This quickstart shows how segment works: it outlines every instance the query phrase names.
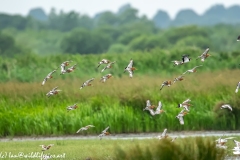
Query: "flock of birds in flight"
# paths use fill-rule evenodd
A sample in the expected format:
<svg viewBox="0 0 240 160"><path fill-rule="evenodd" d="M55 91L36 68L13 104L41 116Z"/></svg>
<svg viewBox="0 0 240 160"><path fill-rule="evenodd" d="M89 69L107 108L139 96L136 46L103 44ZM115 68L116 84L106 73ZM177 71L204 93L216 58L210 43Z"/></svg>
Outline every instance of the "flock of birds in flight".
<svg viewBox="0 0 240 160"><path fill-rule="evenodd" d="M188 107L193 106L188 102L192 101L189 98L184 101L183 102L178 104L178 108L183 108L178 114L176 117L181 125L184 125L184 119L183 117L190 111ZM149 113L153 116L160 114L164 112L166 112L162 109L162 105L161 101L158 102L158 106L152 105L151 104L150 100L146 100L146 107L142 110L145 111L145 110L150 112ZM61 67L60 75L73 72L76 68L76 64L66 69L66 67L73 61L66 61L62 63L61 62L60 69ZM106 59L102 59L98 64L97 68L104 64L107 65L100 71L103 72L108 69L111 69L113 65L116 61L112 62ZM172 61L175 66L182 65L190 62L191 58L187 55L182 55L182 59L180 60L176 60ZM195 73L197 70L197 68L203 66L201 65L198 66L195 66L195 67L186 71L181 75L173 80L173 84L177 82L178 81L182 81L185 73ZM136 69L133 65L133 60L131 59L128 65L125 67L124 72L128 71L130 79L131 78L133 78L133 74ZM227 147L225 145L228 139L232 139L236 137L229 137L224 139L220 138L215 142L217 142L216 146L222 148L226 149ZM210 56L209 51L209 46L200 56L195 59L199 59L203 62ZM47 98L48 97L58 94L61 90L58 90L58 87L55 87L46 94ZM42 84L43 85L50 79L54 77L51 75L57 71L57 69L55 69L46 76L43 81ZM106 136L111 134L108 132L109 126L103 130L98 136L101 140L103 136ZM236 147L234 147L235 152L233 153L240 155L240 142L234 140ZM80 88L81 89L82 89L87 86L92 86L91 82L95 79L91 78L83 83ZM107 74L103 76L102 76L100 80L100 82L101 82L105 83L108 79L112 77L112 74ZM167 80L162 83L160 87L161 91L165 85L166 86L170 87L172 84L171 80ZM156 137L159 139L168 138L167 131L167 129L164 129L163 133L159 136ZM95 127L94 125L88 125L84 127L82 127L75 133L78 133L82 131L87 130L90 128ZM51 148L54 144L49 144L51 145L39 145L42 147L42 151L45 151ZM232 107L228 104L224 104L219 108L222 109L227 109L231 111L232 111ZM67 109L68 111L77 109L78 108L77 104L73 104L75 105L68 106ZM240 82L238 82L237 87L235 91L237 93L240 87ZM240 34L237 39L237 41L240 41ZM176 138L176 137L172 139L172 143ZM153 109L156 108L156 110Z"/></svg>

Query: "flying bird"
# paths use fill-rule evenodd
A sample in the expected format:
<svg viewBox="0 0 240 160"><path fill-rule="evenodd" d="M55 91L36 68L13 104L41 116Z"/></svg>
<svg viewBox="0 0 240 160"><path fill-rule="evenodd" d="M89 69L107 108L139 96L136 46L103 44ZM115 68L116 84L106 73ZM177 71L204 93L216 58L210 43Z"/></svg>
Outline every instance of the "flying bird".
<svg viewBox="0 0 240 160"><path fill-rule="evenodd" d="M175 117L178 118L181 125L184 125L184 118L183 117L189 112L185 112L185 109L183 110Z"/></svg>
<svg viewBox="0 0 240 160"><path fill-rule="evenodd" d="M196 58L199 59L200 58L203 63L205 59L211 55L209 53L208 55L209 49L210 51L209 46L201 55Z"/></svg>
<svg viewBox="0 0 240 160"><path fill-rule="evenodd" d="M237 87L235 91L235 93L238 93L238 91L240 87L240 82L238 82Z"/></svg>
<svg viewBox="0 0 240 160"><path fill-rule="evenodd" d="M67 69L64 68L66 67L61 66L61 75L63 75L63 74L72 72L76 69L76 65L78 64L76 64L72 66Z"/></svg>
<svg viewBox="0 0 240 160"><path fill-rule="evenodd" d="M195 66L195 67L189 70L188 70L182 74L186 74L188 72L189 73L193 73L198 71L196 70L197 68L203 66L201 65L197 66Z"/></svg>
<svg viewBox="0 0 240 160"><path fill-rule="evenodd" d="M71 59L70 61L66 61L61 63L60 67L65 67L69 65L70 63L71 61L72 63Z"/></svg>
<svg viewBox="0 0 240 160"><path fill-rule="evenodd" d="M161 86L160 90L162 90L163 87L166 86L170 87L171 85L171 81L164 81Z"/></svg>
<svg viewBox="0 0 240 160"><path fill-rule="evenodd" d="M54 70L48 74L44 79L42 83L42 87L46 82L47 80L53 78L52 75L52 74L56 72L56 70Z"/></svg>
<svg viewBox="0 0 240 160"><path fill-rule="evenodd" d="M42 147L42 151L45 151L50 149L54 144L48 144L50 145L45 146L47 145L39 145Z"/></svg>
<svg viewBox="0 0 240 160"><path fill-rule="evenodd" d="M156 138L160 139L167 138L169 136L165 133L167 133L167 129L164 129L163 133L159 136Z"/></svg>
<svg viewBox="0 0 240 160"><path fill-rule="evenodd" d="M110 133L106 131L109 129L109 125L105 130L103 130L101 134L98 136L100 139L101 140L103 136L111 135L110 134Z"/></svg>
<svg viewBox="0 0 240 160"><path fill-rule="evenodd" d="M228 104L225 104L223 105L219 108L224 109L230 109L228 110L232 111L232 107Z"/></svg>
<svg viewBox="0 0 240 160"><path fill-rule="evenodd" d="M67 107L67 111L74 110L78 108L77 104L75 104Z"/></svg>
<svg viewBox="0 0 240 160"><path fill-rule="evenodd" d="M131 59L127 67L125 67L124 72L128 71L129 73L129 77L132 78L133 76L134 70L136 70L135 66L134 68L133 65L133 60Z"/></svg>
<svg viewBox="0 0 240 160"><path fill-rule="evenodd" d="M104 70L112 68L112 63L113 65L116 61L112 62L111 62L107 64L107 66L102 69L101 72L105 71Z"/></svg>
<svg viewBox="0 0 240 160"><path fill-rule="evenodd" d="M182 63L186 63L190 62L191 58L189 58L189 55L182 55Z"/></svg>
<svg viewBox="0 0 240 160"><path fill-rule="evenodd" d="M108 74L106 75L102 77L101 76L100 82L105 83L106 81L107 80L112 77L112 74Z"/></svg>
<svg viewBox="0 0 240 160"><path fill-rule="evenodd" d="M84 127L82 127L75 133L79 133L80 131L87 130L92 127L96 127L92 125L88 125Z"/></svg>
<svg viewBox="0 0 240 160"><path fill-rule="evenodd" d="M91 86L93 85L89 82L91 82L95 79L93 78L90 79L84 82L80 88L81 89L85 87L86 86Z"/></svg>
<svg viewBox="0 0 240 160"><path fill-rule="evenodd" d="M171 62L175 63L174 64L174 66L183 64L183 62L182 61L178 61L176 60Z"/></svg>
<svg viewBox="0 0 240 160"><path fill-rule="evenodd" d="M188 99L184 101L183 102L178 104L179 109L180 108L182 107L187 111L189 111L188 107L192 105L188 103L192 100Z"/></svg>
<svg viewBox="0 0 240 160"><path fill-rule="evenodd" d="M165 111L163 110L162 109L162 105L161 101L159 101L158 106L155 112L155 116L156 114L160 114Z"/></svg>
<svg viewBox="0 0 240 160"><path fill-rule="evenodd" d="M49 97L57 94L62 90L57 90L58 87L56 87L54 88L45 95Z"/></svg>
<svg viewBox="0 0 240 160"><path fill-rule="evenodd" d="M178 76L178 77L174 79L173 84L177 81L182 81L184 76L182 75Z"/></svg>
<svg viewBox="0 0 240 160"><path fill-rule="evenodd" d="M100 68L98 67L102 64L106 64L110 63L110 61L106 59L102 59L98 64L97 68Z"/></svg>

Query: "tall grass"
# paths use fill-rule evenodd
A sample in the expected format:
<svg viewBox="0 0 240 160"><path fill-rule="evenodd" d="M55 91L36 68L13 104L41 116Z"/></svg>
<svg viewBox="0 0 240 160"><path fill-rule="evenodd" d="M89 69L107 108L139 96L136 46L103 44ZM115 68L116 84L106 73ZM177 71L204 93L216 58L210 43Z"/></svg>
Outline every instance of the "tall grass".
<svg viewBox="0 0 240 160"><path fill-rule="evenodd" d="M109 125L111 134L121 133L162 132L162 128L168 128L169 131L178 130L234 130L239 129L239 100L238 95L234 92L238 78L239 70L217 71L216 72L196 73L187 75L183 81L177 82L170 87L164 87L162 91L159 90L161 83L166 79L163 77L141 76L137 75L132 79L126 76L121 78L117 77L113 77L105 83L100 83L97 78L92 82L93 86L84 87L81 91L79 88L85 80L76 78L63 80L57 79L51 79L43 86L38 82L26 83L16 82L0 83L0 93L1 97L0 104L0 136L44 135L54 135L73 134L81 127L90 124L97 126L79 134L98 134ZM176 105L188 98L192 99L192 105L189 114L184 117L185 123L183 127L175 117L182 110ZM153 104L157 104L158 100L162 102L165 113L153 117L146 111L142 111L148 98ZM55 86L59 86L62 91L57 95L47 98L45 94ZM220 110L220 103L228 103L232 105L234 111ZM75 103L80 107L73 111L67 112L66 107ZM174 75L168 79L173 79ZM231 79L224 78L231 77Z"/></svg>

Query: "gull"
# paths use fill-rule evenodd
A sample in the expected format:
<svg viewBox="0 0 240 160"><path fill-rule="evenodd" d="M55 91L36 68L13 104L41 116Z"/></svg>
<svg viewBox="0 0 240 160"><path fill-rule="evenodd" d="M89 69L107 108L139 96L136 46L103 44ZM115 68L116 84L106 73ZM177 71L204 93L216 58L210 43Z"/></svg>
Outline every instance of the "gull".
<svg viewBox="0 0 240 160"><path fill-rule="evenodd" d="M209 46L201 55L197 57L197 59L201 58L201 60L203 63L205 59L211 55L209 53L208 55L209 49L210 51Z"/></svg>
<svg viewBox="0 0 240 160"><path fill-rule="evenodd" d="M240 34L237 38L237 41L240 41Z"/></svg>
<svg viewBox="0 0 240 160"><path fill-rule="evenodd" d="M182 63L184 62L175 60L171 62L175 63L174 64L174 66L184 64Z"/></svg>
<svg viewBox="0 0 240 160"><path fill-rule="evenodd" d="M223 105L219 108L224 109L230 109L228 110L232 111L232 107L228 104L225 104Z"/></svg>
<svg viewBox="0 0 240 160"><path fill-rule="evenodd" d="M188 70L182 74L186 74L188 71L188 73L192 73L197 72L196 68L203 66L201 65L197 66L195 66L195 67L189 70Z"/></svg>
<svg viewBox="0 0 240 160"><path fill-rule="evenodd" d="M95 79L93 78L90 79L84 82L80 88L81 89L85 87L86 86L91 86L93 85L89 82L91 82Z"/></svg>
<svg viewBox="0 0 240 160"><path fill-rule="evenodd" d="M183 110L175 117L178 118L181 125L184 125L184 121L183 117L189 112L184 112L185 110L186 109Z"/></svg>
<svg viewBox="0 0 240 160"><path fill-rule="evenodd" d="M188 103L192 100L188 99L183 102L179 104L178 105L179 108L183 107L185 110L189 111L188 107L192 105Z"/></svg>
<svg viewBox="0 0 240 160"><path fill-rule="evenodd" d="M220 136L220 138L216 140L217 144L222 146L225 145L228 140L228 139L232 139L236 137L232 137L222 138Z"/></svg>
<svg viewBox="0 0 240 160"><path fill-rule="evenodd" d="M137 69L134 67L133 66L133 60L131 59L127 67L125 67L124 72L128 71L129 73L129 77L132 78L133 76L133 71Z"/></svg>
<svg viewBox="0 0 240 160"><path fill-rule="evenodd" d="M178 77L174 79L173 83L175 83L177 81L182 81L184 76L182 75L178 76Z"/></svg>
<svg viewBox="0 0 240 160"><path fill-rule="evenodd" d="M61 91L62 90L57 90L58 87L56 87L54 88L45 95L49 97L57 94L59 94L57 93Z"/></svg>
<svg viewBox="0 0 240 160"><path fill-rule="evenodd" d="M106 59L102 59L98 64L97 68L100 68L98 67L102 64L106 64L110 63L110 61Z"/></svg>
<svg viewBox="0 0 240 160"><path fill-rule="evenodd" d="M171 81L164 81L161 86L160 90L162 90L163 87L166 86L170 87L171 85Z"/></svg>
<svg viewBox="0 0 240 160"><path fill-rule="evenodd" d="M44 79L42 83L43 86L47 80L53 78L52 75L55 71L56 73L56 69L54 70L47 75Z"/></svg>
<svg viewBox="0 0 240 160"><path fill-rule="evenodd" d="M61 75L67 73L73 72L76 68L76 66L77 64L74 65L65 70L65 69L66 68L61 66Z"/></svg>
<svg viewBox="0 0 240 160"><path fill-rule="evenodd" d="M182 55L182 63L186 63L190 62L191 58L189 58L189 55Z"/></svg>
<svg viewBox="0 0 240 160"><path fill-rule="evenodd" d="M113 65L116 61L112 62L111 61L108 65L107 63L107 66L102 69L101 72L105 71L104 70L112 68L112 63Z"/></svg>
<svg viewBox="0 0 240 160"><path fill-rule="evenodd" d="M42 147L42 151L45 151L50 149L54 144L48 144L50 145L45 146L47 145L39 145Z"/></svg>
<svg viewBox="0 0 240 160"><path fill-rule="evenodd" d="M67 109L68 111L77 109L78 108L77 104L73 104L75 105L68 106Z"/></svg>
<svg viewBox="0 0 240 160"><path fill-rule="evenodd" d="M238 82L237 87L235 91L235 93L238 93L238 91L240 87L240 82Z"/></svg>
<svg viewBox="0 0 240 160"><path fill-rule="evenodd" d="M153 104L152 106L150 100L147 100L146 103L146 108L142 110L144 111L145 110L154 109L155 107Z"/></svg>
<svg viewBox="0 0 240 160"><path fill-rule="evenodd" d="M96 127L92 125L88 125L84 127L82 127L75 133L79 133L80 131L87 130L92 127Z"/></svg>
<svg viewBox="0 0 240 160"><path fill-rule="evenodd" d="M165 133L167 133L167 129L164 129L163 133L159 136L156 138L160 139L167 138L169 136Z"/></svg>
<svg viewBox="0 0 240 160"><path fill-rule="evenodd" d="M105 83L106 81L107 80L112 77L112 74L108 74L106 75L102 77L101 76L100 82Z"/></svg>
<svg viewBox="0 0 240 160"><path fill-rule="evenodd" d="M101 140L103 136L111 135L110 134L110 133L106 131L109 129L109 126L104 130L102 132L98 137L100 137L100 141Z"/></svg>

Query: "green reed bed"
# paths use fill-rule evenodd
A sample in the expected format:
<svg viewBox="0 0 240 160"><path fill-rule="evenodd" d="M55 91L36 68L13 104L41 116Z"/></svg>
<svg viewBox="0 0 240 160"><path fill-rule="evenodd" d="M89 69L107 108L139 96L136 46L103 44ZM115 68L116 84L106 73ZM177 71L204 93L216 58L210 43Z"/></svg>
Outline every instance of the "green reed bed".
<svg viewBox="0 0 240 160"><path fill-rule="evenodd" d="M156 132L160 132L165 128L172 130L234 130L239 129L239 119L237 118L240 114L239 107L239 94L234 93L238 79L239 70L234 71L227 71L207 73L196 73L187 75L183 81L177 82L170 87L164 87L162 91L159 90L161 84L166 78L149 77L136 75L132 80L128 76L120 78L116 77L111 78L105 83L101 83L97 80L93 81L93 86L79 89L83 81L82 79L50 80L43 86L38 83L28 83L10 82L0 84L0 94L2 98L0 102L0 136L47 135L60 135L69 134L74 135L79 128L88 124L92 124L96 126L81 134L98 134L109 125L112 134L123 133ZM180 125L176 116L182 109L177 107L177 105L188 98L192 100L189 114L184 117L185 125ZM148 99L155 105L161 100L165 112L160 115L152 117L148 112L143 110ZM55 86L59 86L62 91L57 95L47 98L45 94ZM233 108L232 112L220 109L220 105L224 103L229 103ZM79 107L75 110L67 112L66 107L77 103ZM232 76L231 80L224 78Z"/></svg>

